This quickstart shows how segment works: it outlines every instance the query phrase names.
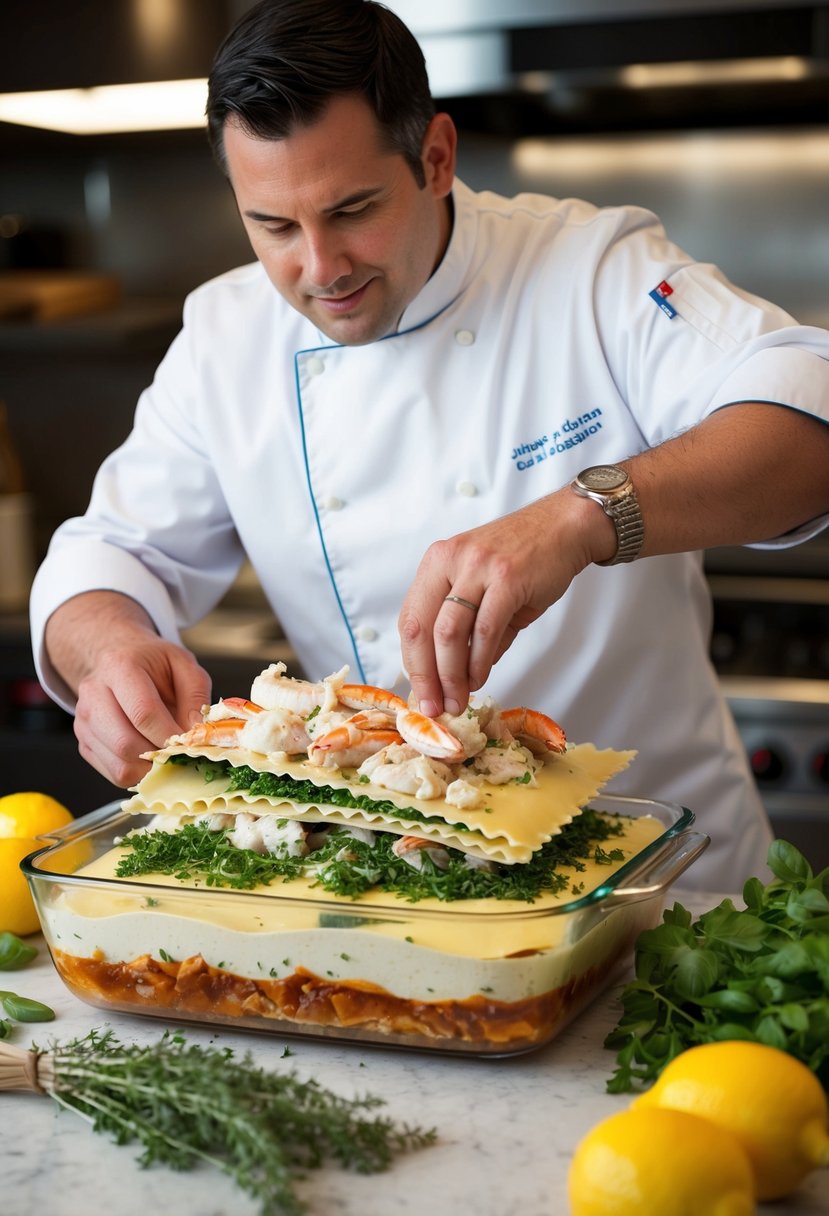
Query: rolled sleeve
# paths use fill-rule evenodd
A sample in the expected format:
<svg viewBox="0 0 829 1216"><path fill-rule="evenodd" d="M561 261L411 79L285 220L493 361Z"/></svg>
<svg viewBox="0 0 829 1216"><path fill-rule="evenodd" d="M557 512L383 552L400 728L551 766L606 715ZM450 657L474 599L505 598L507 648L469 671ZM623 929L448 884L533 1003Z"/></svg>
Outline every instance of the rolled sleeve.
<svg viewBox="0 0 829 1216"><path fill-rule="evenodd" d="M804 327L796 327L804 345L796 348L782 345L763 348L738 365L724 380L713 400L709 412L742 402L761 402L798 410L829 424L829 360L808 349L810 331ZM824 514L778 537L746 546L759 549L776 549L792 547L819 534L829 526L829 514ZM822 347L826 349L826 334L816 329L813 334ZM784 341L791 336L791 331L784 330L774 337Z"/></svg>
<svg viewBox="0 0 829 1216"><path fill-rule="evenodd" d="M180 642L174 609L166 587L138 558L117 546L86 538L65 546L53 547L34 579L30 602L30 622L33 653L37 675L42 686L56 702L69 712L74 710L75 696L51 665L45 647L45 629L50 616L62 604L76 595L95 590L114 591L134 599L147 611L160 635L173 642Z"/></svg>

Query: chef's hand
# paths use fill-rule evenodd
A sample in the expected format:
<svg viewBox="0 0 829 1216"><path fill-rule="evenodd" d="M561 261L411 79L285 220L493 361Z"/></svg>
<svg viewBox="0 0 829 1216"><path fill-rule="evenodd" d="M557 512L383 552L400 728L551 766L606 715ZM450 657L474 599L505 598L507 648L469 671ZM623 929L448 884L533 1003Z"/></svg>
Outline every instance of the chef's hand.
<svg viewBox="0 0 829 1216"><path fill-rule="evenodd" d="M46 629L46 647L52 665L77 696L74 728L81 756L111 782L125 788L138 782L150 766L140 753L162 746L170 735L185 730L200 718L200 708L210 700L211 680L187 649L159 637L145 611L134 601L115 592L89 592L68 601L51 617Z"/></svg>
<svg viewBox="0 0 829 1216"><path fill-rule="evenodd" d="M612 557L617 543L612 522L592 503L564 489L491 523L431 545L422 560L399 617L403 663L421 712L434 716L444 710L457 714L468 704L469 693L484 686L493 665L502 657L521 629L526 628L565 593L573 578L590 563Z"/></svg>

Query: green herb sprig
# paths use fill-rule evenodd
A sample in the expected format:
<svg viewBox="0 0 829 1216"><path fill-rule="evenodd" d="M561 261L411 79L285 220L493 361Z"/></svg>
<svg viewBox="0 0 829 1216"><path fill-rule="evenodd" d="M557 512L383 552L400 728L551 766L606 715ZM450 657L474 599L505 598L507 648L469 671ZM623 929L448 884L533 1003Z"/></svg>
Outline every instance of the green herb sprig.
<svg viewBox="0 0 829 1216"><path fill-rule="evenodd" d="M640 935L635 952L635 978L622 992L623 1013L615 1029L606 1037L605 1046L617 1052L617 1067L607 1087L610 1092L626 1092L649 1085L675 1056L692 1045L721 1040L742 1039L770 1045L790 1053L811 1068L829 1089L829 867L816 875L800 852L786 841L774 841L767 858L775 878L766 885L751 877L743 888L744 909L737 909L729 898L696 919L679 903L663 914L663 924Z"/></svg>
<svg viewBox="0 0 829 1216"><path fill-rule="evenodd" d="M125 1045L110 1031L91 1030L85 1037L49 1045L46 1088L57 1103L90 1119L96 1131L110 1134L119 1145L138 1142L144 1148L139 1160L142 1166L161 1164L184 1171L206 1162L224 1172L260 1203L263 1216L299 1216L306 1208L295 1193L295 1181L306 1171L332 1162L356 1172L369 1173L387 1170L396 1154L432 1145L437 1132L395 1123L372 1112L385 1103L375 1095L346 1099L293 1072L272 1072L255 1064L249 1052L237 1059L231 1049L189 1043L182 1034L168 1031L152 1046Z"/></svg>

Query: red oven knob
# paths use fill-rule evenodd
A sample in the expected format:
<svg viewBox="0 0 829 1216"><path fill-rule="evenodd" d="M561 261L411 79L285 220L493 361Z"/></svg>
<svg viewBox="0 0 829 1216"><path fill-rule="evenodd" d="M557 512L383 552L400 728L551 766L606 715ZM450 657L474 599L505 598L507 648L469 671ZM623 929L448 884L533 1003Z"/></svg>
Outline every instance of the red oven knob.
<svg viewBox="0 0 829 1216"><path fill-rule="evenodd" d="M759 783L769 784L779 781L786 773L786 763L782 754L772 746L767 745L754 748L750 754L750 762L753 774Z"/></svg>
<svg viewBox="0 0 829 1216"><path fill-rule="evenodd" d="M822 783L829 784L829 749L825 749L815 754L811 762L812 771L817 780Z"/></svg>

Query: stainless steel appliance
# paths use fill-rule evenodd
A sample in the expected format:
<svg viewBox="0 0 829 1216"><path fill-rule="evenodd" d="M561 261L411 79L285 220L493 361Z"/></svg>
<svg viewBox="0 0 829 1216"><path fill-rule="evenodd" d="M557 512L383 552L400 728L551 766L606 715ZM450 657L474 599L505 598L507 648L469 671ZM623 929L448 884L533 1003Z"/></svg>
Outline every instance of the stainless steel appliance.
<svg viewBox="0 0 829 1216"><path fill-rule="evenodd" d="M816 869L829 866L829 556L829 540L821 537L795 549L775 552L723 549L710 552L705 560L715 605L712 653L766 807L777 835L796 844Z"/></svg>

